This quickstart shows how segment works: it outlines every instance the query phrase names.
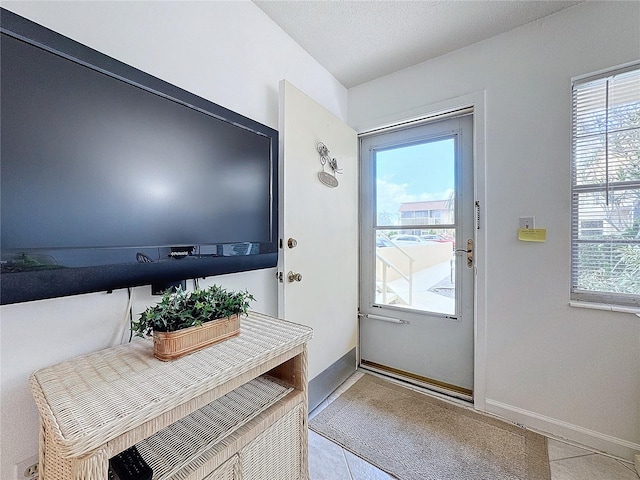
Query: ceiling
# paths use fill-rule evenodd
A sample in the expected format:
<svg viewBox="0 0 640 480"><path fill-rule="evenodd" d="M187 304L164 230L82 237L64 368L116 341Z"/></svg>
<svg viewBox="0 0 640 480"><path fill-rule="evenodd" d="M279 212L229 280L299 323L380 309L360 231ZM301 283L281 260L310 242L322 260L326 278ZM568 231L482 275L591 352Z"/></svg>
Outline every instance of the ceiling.
<svg viewBox="0 0 640 480"><path fill-rule="evenodd" d="M407 1L391 0L340 1L254 0L255 4L347 88L357 85L439 56L526 24L582 2L553 0L534 1L516 0L422 0Z"/></svg>

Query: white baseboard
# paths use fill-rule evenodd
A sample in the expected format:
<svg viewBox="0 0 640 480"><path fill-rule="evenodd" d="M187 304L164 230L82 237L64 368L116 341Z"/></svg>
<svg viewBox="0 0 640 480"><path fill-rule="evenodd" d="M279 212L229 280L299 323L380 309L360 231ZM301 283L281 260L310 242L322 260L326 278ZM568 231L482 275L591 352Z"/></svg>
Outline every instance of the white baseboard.
<svg viewBox="0 0 640 480"><path fill-rule="evenodd" d="M556 419L490 399L485 399L486 411L544 434L568 440L584 446L595 451L604 453L632 462L636 461L636 469L640 462L638 454L640 450L640 445L623 439L618 438Z"/></svg>

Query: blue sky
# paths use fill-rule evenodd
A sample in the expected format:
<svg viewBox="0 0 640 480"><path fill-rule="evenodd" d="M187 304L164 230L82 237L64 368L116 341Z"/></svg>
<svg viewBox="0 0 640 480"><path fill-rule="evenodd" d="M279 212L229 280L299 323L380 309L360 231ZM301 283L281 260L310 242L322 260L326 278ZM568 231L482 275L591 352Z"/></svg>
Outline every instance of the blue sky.
<svg viewBox="0 0 640 480"><path fill-rule="evenodd" d="M454 138L449 138L410 146L400 147L376 152L376 188L377 214L384 212L396 214L401 202L437 200L446 200L454 188Z"/></svg>

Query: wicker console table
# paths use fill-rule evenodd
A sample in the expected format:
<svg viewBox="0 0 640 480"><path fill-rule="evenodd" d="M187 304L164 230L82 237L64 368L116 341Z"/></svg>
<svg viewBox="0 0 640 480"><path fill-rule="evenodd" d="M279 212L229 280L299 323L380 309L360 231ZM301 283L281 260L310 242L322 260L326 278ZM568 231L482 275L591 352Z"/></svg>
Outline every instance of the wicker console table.
<svg viewBox="0 0 640 480"><path fill-rule="evenodd" d="M163 362L153 358L153 346L151 340L137 341L79 357L36 371L30 378L31 389L40 413L40 446L39 467L41 480L108 480L108 459L135 444L154 472L153 480L176 479L203 480L226 479L285 480L308 479L307 444L307 343L313 334L310 328L253 312L241 320L241 335L171 362Z"/></svg>

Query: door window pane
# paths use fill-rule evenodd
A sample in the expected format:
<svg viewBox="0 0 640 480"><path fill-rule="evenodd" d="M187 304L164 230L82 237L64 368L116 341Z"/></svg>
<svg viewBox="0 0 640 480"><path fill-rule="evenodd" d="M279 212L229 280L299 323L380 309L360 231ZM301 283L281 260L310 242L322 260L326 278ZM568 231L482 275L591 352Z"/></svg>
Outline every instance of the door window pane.
<svg viewBox="0 0 640 480"><path fill-rule="evenodd" d="M455 150L455 139L451 137L440 139L408 146L403 146L377 151L375 157L376 191L376 218L378 226L422 224L454 224Z"/></svg>
<svg viewBox="0 0 640 480"><path fill-rule="evenodd" d="M376 287L375 304L390 305L449 315L455 315L455 261L454 254L456 234L455 217L455 137L446 137L405 146L394 147L376 151L375 158L376 191L375 195L376 243L375 256Z"/></svg>

